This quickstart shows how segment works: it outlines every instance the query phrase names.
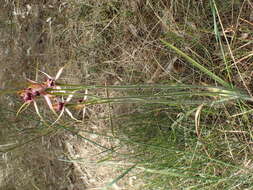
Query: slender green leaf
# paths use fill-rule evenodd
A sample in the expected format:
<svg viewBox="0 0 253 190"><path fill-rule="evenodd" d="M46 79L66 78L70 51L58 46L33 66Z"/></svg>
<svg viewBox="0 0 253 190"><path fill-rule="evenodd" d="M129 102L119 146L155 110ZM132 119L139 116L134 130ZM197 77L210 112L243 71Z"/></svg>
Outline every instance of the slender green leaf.
<svg viewBox="0 0 253 190"><path fill-rule="evenodd" d="M161 39L161 42L167 47L173 50L178 54L184 58L195 67L199 69L201 71L206 74L214 80L216 81L223 86L229 88L231 88L231 85L212 72L199 63L193 59L188 55L176 47L169 43Z"/></svg>

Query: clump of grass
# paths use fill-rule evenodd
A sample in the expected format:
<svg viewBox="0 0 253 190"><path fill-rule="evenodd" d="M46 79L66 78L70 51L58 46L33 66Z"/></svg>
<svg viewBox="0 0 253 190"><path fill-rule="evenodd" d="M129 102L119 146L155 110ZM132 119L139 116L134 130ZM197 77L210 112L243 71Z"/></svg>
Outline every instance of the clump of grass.
<svg viewBox="0 0 253 190"><path fill-rule="evenodd" d="M126 19L131 24L129 36L139 41L138 46L133 42L128 42L128 46L124 46L124 52L137 46L134 61L135 65L131 69L133 78L129 77L127 70L123 75L115 69L114 75L122 77L131 83L141 83L153 77L152 82L171 83L171 81L177 81L186 85L205 85L213 94L221 91L207 87L219 84L235 93L239 87L242 94L246 93L248 98L225 102L215 99L219 105L212 104L207 97L198 100L200 92L193 88L183 96L181 91L173 95L171 101L167 99L163 102L152 102L153 97L166 94L163 90L145 91L140 88L139 97L148 100L142 102L141 106L134 104L133 110L125 116L119 117L119 127L118 135L128 135L126 140L135 151L134 155L129 155L130 158L136 157L137 167L147 173L148 188L190 188L194 189L204 188L209 189L232 188L246 188L251 186L250 166L247 164L250 160L247 155L250 151L249 144L251 137L250 114L251 110L250 79L243 76L247 69L243 67L239 57L248 59L240 54L249 55L249 51L246 47L249 40L240 38L239 23L243 25L239 20L240 17L248 18L247 7L244 3L213 1L196 3L179 1L172 4L167 4L162 1L155 2L147 1L138 1L131 10L131 21ZM176 57L175 67L178 61L182 67L186 70L174 68L173 72L166 72L167 65L164 61L164 56L168 59ZM114 67L115 55L109 52L104 56L100 56L111 61L109 65ZM142 56L155 49L160 47L159 51L152 51L147 62ZM108 44L120 44L116 38L109 38ZM138 72L138 63L143 67L142 72ZM151 61L158 61L158 69L155 69L155 64ZM160 26L163 33L155 33ZM189 99L196 105L187 104ZM142 21L140 25L136 25L138 19ZM162 48L164 44L171 49ZM229 30L233 24L237 27ZM140 52L138 47L145 47ZM118 55L124 55L119 50ZM248 161L242 162L242 157ZM159 43L162 37L163 44ZM176 101L181 97L181 102ZM140 18L134 18L136 14Z"/></svg>
<svg viewBox="0 0 253 190"><path fill-rule="evenodd" d="M177 4L173 4L173 8L186 9L187 15L183 14L182 19L178 19L177 14L182 14L182 11L174 12L173 18L177 18L177 22L164 22L155 7L160 3L150 3L154 14L166 27L163 43L187 62L183 62L196 72L190 76L191 81L187 80L188 84L200 83L204 84L216 82L225 87L237 87L244 88L248 95L249 101L240 100L228 103L221 102L220 106L215 106L207 103L202 106L189 105L185 102L181 104L175 101L174 107L170 104L145 104L141 106L135 105L135 111L125 117L119 119L119 134L127 135L127 139L131 147L135 147L135 154L131 156L136 158L137 167L146 173L147 189L171 189L175 188L198 189L250 188L252 186L250 173L251 169L250 163L251 159L247 156L250 150L249 145L251 141L251 127L249 123L251 110L250 105L251 97L247 79L241 77L243 70L235 58L241 53L237 51L235 43L241 44L243 39L236 39L238 27L231 36L236 41L229 41L230 37L225 31L224 27L228 27L233 23L238 24L238 18L246 15L240 11L246 8L244 4L213 1L208 4L201 3L200 8L189 2L186 7L180 0ZM232 7L234 17L227 20L225 15L229 14ZM217 47L221 53L217 56ZM208 22L197 22L204 19ZM195 101L197 96L192 96ZM189 93L187 98L192 97ZM247 55L248 50L244 49ZM179 78L180 82L184 80Z"/></svg>
<svg viewBox="0 0 253 190"><path fill-rule="evenodd" d="M230 126L224 126L219 124L212 126L212 117L223 119L223 108L203 108L201 115L201 123L198 129L194 120L196 107L187 106L187 107L173 107L145 104L147 105L137 107L135 112L128 117L120 119L120 132L127 135L127 143L136 151L131 157L136 159L137 167L142 171L147 174L146 178L149 182L147 185L148 188L188 188L190 187L194 189L204 188L208 189L219 188L230 188L234 186L247 187L251 186L251 180L252 176L248 173L251 169L244 165L246 163L241 163L241 150L247 147L244 143L240 143L239 139L230 140L234 135L232 131L230 135L226 130Z"/></svg>

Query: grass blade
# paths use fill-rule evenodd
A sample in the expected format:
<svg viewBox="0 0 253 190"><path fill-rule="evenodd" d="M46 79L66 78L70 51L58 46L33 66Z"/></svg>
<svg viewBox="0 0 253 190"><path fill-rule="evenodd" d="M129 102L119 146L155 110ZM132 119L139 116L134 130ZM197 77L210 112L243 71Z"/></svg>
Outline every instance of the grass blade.
<svg viewBox="0 0 253 190"><path fill-rule="evenodd" d="M223 86L229 88L231 88L231 85L212 72L203 66L193 59L188 55L176 47L169 43L161 39L161 42L167 47L173 50L179 55L186 59L189 62L195 67L199 69L201 71L206 74L214 80L216 81Z"/></svg>
<svg viewBox="0 0 253 190"><path fill-rule="evenodd" d="M103 190L107 190L109 186L110 187L111 187L126 175L133 169L137 166L135 165L132 166L126 170L120 175L112 181L111 182L107 184L105 188L103 188Z"/></svg>

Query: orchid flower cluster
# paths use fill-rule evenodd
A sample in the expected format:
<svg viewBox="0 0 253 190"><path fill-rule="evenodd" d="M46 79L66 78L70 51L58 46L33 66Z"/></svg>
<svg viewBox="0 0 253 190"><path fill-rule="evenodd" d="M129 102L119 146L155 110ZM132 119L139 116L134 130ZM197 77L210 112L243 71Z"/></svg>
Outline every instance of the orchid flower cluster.
<svg viewBox="0 0 253 190"><path fill-rule="evenodd" d="M54 114L58 116L57 118L51 125L55 124L61 117L65 111L72 119L73 119L77 121L80 121L79 120L75 118L68 108L66 106L70 101L74 95L75 91L74 91L68 95L68 96L65 101L63 97L64 96L58 96L48 92L48 90L56 89L58 93L59 92L66 93L58 84L57 86L56 80L58 80L64 68L63 66L62 68L60 68L55 77L51 77L51 76L44 72L40 71L42 73L46 76L46 80L43 82L39 82L28 79L27 80L29 84L28 87L22 90L18 91L18 95L21 97L24 102L24 103L20 108L17 113L17 115L21 112L25 110L32 102L33 104L36 112L43 121L44 121L39 111L38 106L36 102L37 97L42 96L43 96L49 108ZM86 100L87 96L86 95L82 101ZM83 110L83 115L85 111L86 110ZM85 93L87 94L87 89Z"/></svg>

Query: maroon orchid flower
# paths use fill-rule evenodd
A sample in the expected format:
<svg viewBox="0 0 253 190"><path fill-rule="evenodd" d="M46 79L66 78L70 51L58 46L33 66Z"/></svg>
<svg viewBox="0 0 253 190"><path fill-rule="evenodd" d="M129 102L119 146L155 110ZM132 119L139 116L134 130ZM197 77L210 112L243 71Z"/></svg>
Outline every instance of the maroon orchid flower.
<svg viewBox="0 0 253 190"><path fill-rule="evenodd" d="M59 98L60 97L56 98L56 102L57 103L53 104L53 108L56 112L60 112L59 116L58 117L51 125L54 125L63 115L65 111L73 120L81 122L79 121L81 120L76 119L71 112L66 106L73 97L75 92L77 91L73 91L72 94L69 95L65 101L63 97Z"/></svg>
<svg viewBox="0 0 253 190"><path fill-rule="evenodd" d="M42 118L39 112L37 104L35 100L36 97L41 95L42 96L43 96L46 101L47 104L52 112L57 115L57 114L54 109L51 100L51 98L54 98L54 96L45 91L50 88L60 89L60 87L56 86L56 81L60 76L64 68L63 66L62 68L60 68L55 77L51 77L51 76L44 72L40 71L41 72L47 76L47 78L45 82L41 83L28 79L27 80L30 84L29 83L28 88L23 89L25 90L18 91L19 96L21 97L24 102L25 103L21 106L17 112L17 115L26 109L30 104L31 103L33 103L34 106L37 114Z"/></svg>

